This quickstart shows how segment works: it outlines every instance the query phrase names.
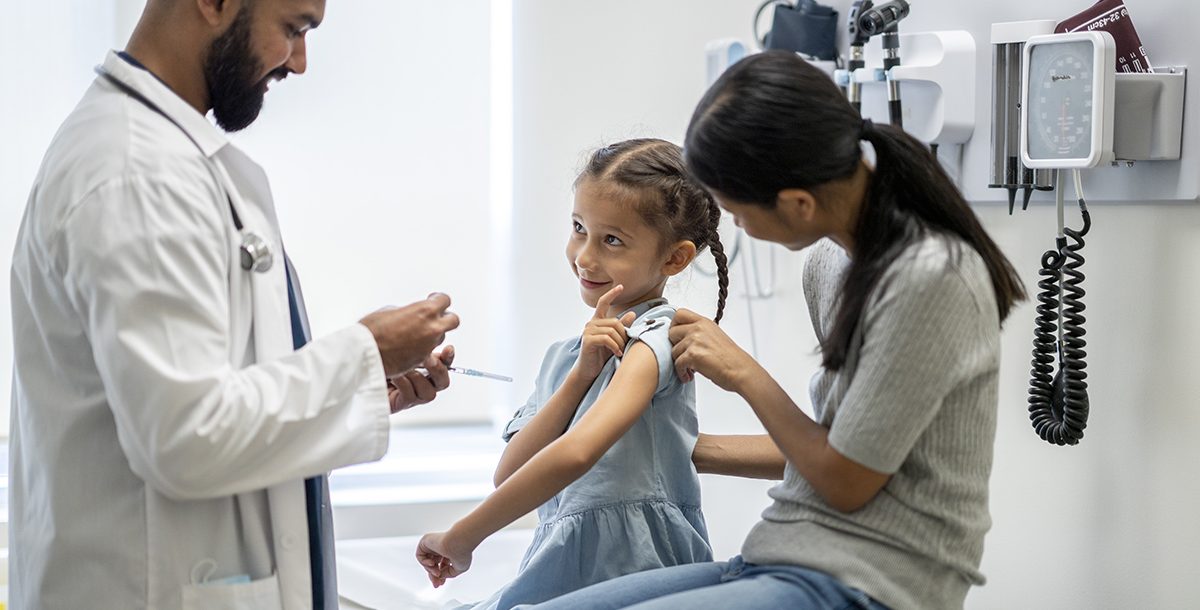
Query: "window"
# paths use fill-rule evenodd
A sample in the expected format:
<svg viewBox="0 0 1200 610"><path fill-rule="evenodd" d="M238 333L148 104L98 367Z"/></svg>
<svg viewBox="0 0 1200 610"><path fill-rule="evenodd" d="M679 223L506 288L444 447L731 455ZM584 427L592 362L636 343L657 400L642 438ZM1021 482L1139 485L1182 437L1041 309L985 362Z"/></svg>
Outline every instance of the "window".
<svg viewBox="0 0 1200 610"><path fill-rule="evenodd" d="M507 294L503 257L497 256L504 204L492 205L494 185L512 180L502 172L493 175L493 65L490 3L486 0L464 2L361 0L351 3L328 3L324 24L307 35L307 73L273 85L259 120L233 140L264 167L270 178L286 245L302 279L314 336L332 332L385 305L405 305L437 290L449 294L463 325L448 336L460 365L512 375L495 332ZM511 411L510 384L455 375L452 388L431 405L419 407L393 418L397 425L486 421ZM512 116L501 113L498 129Z"/></svg>

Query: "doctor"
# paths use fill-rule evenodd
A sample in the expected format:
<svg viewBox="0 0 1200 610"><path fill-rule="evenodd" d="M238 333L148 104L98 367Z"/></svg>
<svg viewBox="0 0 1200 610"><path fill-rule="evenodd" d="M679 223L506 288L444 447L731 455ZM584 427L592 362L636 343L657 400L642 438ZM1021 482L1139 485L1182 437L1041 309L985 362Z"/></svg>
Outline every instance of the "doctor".
<svg viewBox="0 0 1200 610"><path fill-rule="evenodd" d="M375 314L328 336L309 340L298 279L286 259L265 174L204 118L209 110L224 131L243 129L257 117L268 83L305 70L305 36L323 17L325 0L150 0L125 51L105 57L100 75L58 131L33 186L16 246L11 279L16 342L11 442L11 606L15 608L297 609L337 607L327 489L323 474L337 467L378 459L388 447L388 414L429 400L447 386L451 349L432 352L458 323L445 295Z"/></svg>

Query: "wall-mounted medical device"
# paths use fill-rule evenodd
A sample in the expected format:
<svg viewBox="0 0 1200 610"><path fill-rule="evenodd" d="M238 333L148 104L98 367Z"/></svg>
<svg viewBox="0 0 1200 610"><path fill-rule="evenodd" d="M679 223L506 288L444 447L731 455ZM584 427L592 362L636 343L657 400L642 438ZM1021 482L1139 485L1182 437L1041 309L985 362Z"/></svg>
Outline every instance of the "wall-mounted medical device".
<svg viewBox="0 0 1200 610"><path fill-rule="evenodd" d="M1116 52L1113 37L1105 31L1033 36L1025 43L1022 54L1022 84L1019 143L1021 162L1030 169L1054 171L1058 225L1055 247L1042 255L1039 276L1028 405L1030 421L1040 438L1055 445L1075 445L1082 439L1091 409L1087 390L1083 256L1084 238L1090 230L1091 221L1082 190L1081 170L1112 160ZM1064 196L1060 176L1071 169L1083 225L1079 230L1066 227Z"/></svg>
<svg viewBox="0 0 1200 610"><path fill-rule="evenodd" d="M1167 161L1181 159L1183 123L1187 68L1182 66L1154 67L1154 73L1136 73L1116 72L1114 79L1113 153L1116 161Z"/></svg>
<svg viewBox="0 0 1200 610"><path fill-rule="evenodd" d="M1090 168L1109 161L1175 160L1180 158L1186 67L1159 68L1153 73L1116 71L1117 53L1113 38L1106 32L1079 32L1032 37L1025 46L1021 133L1021 161L1031 168Z"/></svg>
<svg viewBox="0 0 1200 610"><path fill-rule="evenodd" d="M826 61L838 60L837 39L838 11L813 0L799 0L793 3L783 0L764 0L756 10L754 22L755 41L764 49L780 49L793 51L811 59ZM770 30L764 35L758 34L758 26L761 16L768 7L774 7Z"/></svg>
<svg viewBox="0 0 1200 610"><path fill-rule="evenodd" d="M866 81L856 73L866 67L864 49L871 37L880 36L884 55L882 70L875 72L873 80L886 81L888 88L889 122L898 127L903 127L903 116L899 82L893 78L891 69L900 65L900 40L898 30L900 21L909 15L910 7L906 0L891 0L877 5L871 0L857 0L852 5L847 24L850 54L848 65L849 76L843 84L852 107L861 112L861 83Z"/></svg>
<svg viewBox="0 0 1200 610"><path fill-rule="evenodd" d="M975 128L975 88L960 85L972 81L977 71L975 66L976 48L974 36L963 30L948 30L899 34L898 43L904 50L904 63L890 68L884 68L888 53L882 44L867 46L859 69L835 71L834 77L850 94L859 88L860 110L864 116L880 122L891 119L893 113L903 112L902 127L922 142L946 145L961 144L970 140ZM881 89L870 90L874 86L898 87L903 84L904 104L900 106L898 90L895 105L890 90L885 97ZM847 67L854 65L853 53Z"/></svg>
<svg viewBox="0 0 1200 610"><path fill-rule="evenodd" d="M1023 50L1022 105L1019 140L1021 160L1026 167L1037 169L1069 169L1090 168L1113 159L1113 135L1115 64L1116 53L1114 39L1106 32L1080 32L1030 37Z"/></svg>
<svg viewBox="0 0 1200 610"><path fill-rule="evenodd" d="M1129 50L1130 40L1139 40L1127 21L1124 50L1105 28L1109 21L1089 13L1078 16L1079 31L1022 36L1048 22L993 25L994 69L993 109L996 120L1012 121L1012 45L1020 45L1019 66L1021 92L1016 113L1022 182L1033 172L1051 172L1056 198L1058 230L1054 248L1043 253L1039 276L1028 405L1030 420L1039 437L1055 445L1075 445L1082 439L1090 411L1086 366L1083 246L1093 222L1083 195L1081 171L1119 160L1167 160L1180 158L1185 70L1181 67L1153 70L1137 63L1146 57L1144 49ZM993 130L993 185L1010 189L1010 214L1014 194L1011 122ZM1070 171L1083 225L1077 229L1067 227L1062 176ZM1137 66L1149 71L1135 73ZM996 184L1002 174L1005 184Z"/></svg>
<svg viewBox="0 0 1200 610"><path fill-rule="evenodd" d="M1052 19L992 24L991 30L992 62L992 96L991 103L992 116L990 176L988 186L1007 190L1010 215L1014 209L1017 193L1023 191L1022 210L1027 207L1033 190L1053 190L1053 176L1051 170L1030 168L1021 162L1020 141L1022 107L1021 103L1025 42L1033 36L1052 33L1056 24Z"/></svg>
<svg viewBox="0 0 1200 610"><path fill-rule="evenodd" d="M1131 52L1117 44L1114 57L1109 55L1108 42L1099 43L1101 31L1053 34L1056 25L1053 20L995 23L991 30L993 59L991 160L988 187L1007 189L1011 214L1017 192L1024 191L1022 210L1026 207L1034 190L1053 191L1051 167L1062 167L1065 156L1078 153L1079 165L1093 167L1106 161L1117 162L1176 160L1181 156L1186 66L1157 67L1151 72L1136 73L1130 70ZM1034 41L1043 46L1036 54L1037 61L1052 60L1056 64L1034 68L1026 64L1036 57L1026 53L1026 45ZM1042 77L1040 94L1022 101L1024 83ZM1084 153L1063 151L1051 153L1050 148L1086 146ZM1094 84L1074 86L1084 81L1083 67L1090 67ZM1049 99L1071 91L1073 105L1063 106L1067 98ZM1102 120L1111 109L1113 119L1110 128L1105 130ZM1040 106L1036 116L1025 111L1029 104ZM1070 65L1081 71L1074 78L1065 72ZM1032 151L1023 151L1025 141L1036 148ZM1092 121L1085 129L1082 121ZM1083 86L1094 87L1084 93Z"/></svg>

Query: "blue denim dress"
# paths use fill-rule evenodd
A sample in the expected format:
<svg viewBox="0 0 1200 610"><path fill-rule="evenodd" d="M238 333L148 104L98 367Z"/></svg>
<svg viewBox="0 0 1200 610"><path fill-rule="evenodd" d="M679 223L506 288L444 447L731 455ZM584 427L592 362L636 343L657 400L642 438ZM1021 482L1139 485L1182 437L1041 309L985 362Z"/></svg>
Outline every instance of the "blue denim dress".
<svg viewBox="0 0 1200 610"><path fill-rule="evenodd" d="M650 406L627 433L588 472L538 509L539 524L514 581L474 608L507 610L518 604L538 603L598 582L648 569L713 560L702 511L699 479L690 457L698 435L694 385L681 383L675 374L668 332L675 309L659 298L632 308L639 315L629 329L627 351L637 340L652 348L659 365L658 385ZM551 345L544 359L531 397L504 429L505 441L519 431L560 386L580 355L581 338L577 337ZM583 399L569 426L574 427L608 385L620 361L610 359Z"/></svg>

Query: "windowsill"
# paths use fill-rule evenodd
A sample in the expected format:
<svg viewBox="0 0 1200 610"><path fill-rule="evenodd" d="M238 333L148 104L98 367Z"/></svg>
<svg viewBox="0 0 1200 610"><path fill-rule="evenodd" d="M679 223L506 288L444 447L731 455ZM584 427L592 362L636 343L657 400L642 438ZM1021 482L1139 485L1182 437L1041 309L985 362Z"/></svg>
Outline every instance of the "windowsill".
<svg viewBox="0 0 1200 610"><path fill-rule="evenodd" d="M479 500L492 491L493 472L505 445L493 427L482 425L463 426L411 427L393 429L390 434L389 450L381 460L340 469L334 472L330 478L331 500L334 508Z"/></svg>
<svg viewBox="0 0 1200 610"><path fill-rule="evenodd" d="M460 426L412 427L392 429L388 453L380 461L339 469L330 478L331 499L334 509L334 530L338 539L379 538L416 535L444 529L467 513L492 491L494 470L505 445L493 426L476 424ZM530 528L536 524L536 516L532 513L512 525L517 528Z"/></svg>
<svg viewBox="0 0 1200 610"><path fill-rule="evenodd" d="M505 445L495 428L489 425L472 424L459 426L413 427L393 428L390 433L389 450L381 460L339 469L330 478L331 501L335 510L336 530L338 538L366 538L407 535L444 527L445 521L466 513L493 490L493 472ZM7 440L0 441L0 536L0 564L7 552L8 497ZM404 519L396 520L402 510ZM517 524L529 525L529 520Z"/></svg>

